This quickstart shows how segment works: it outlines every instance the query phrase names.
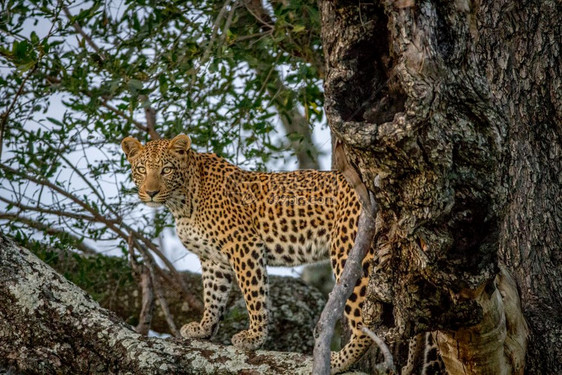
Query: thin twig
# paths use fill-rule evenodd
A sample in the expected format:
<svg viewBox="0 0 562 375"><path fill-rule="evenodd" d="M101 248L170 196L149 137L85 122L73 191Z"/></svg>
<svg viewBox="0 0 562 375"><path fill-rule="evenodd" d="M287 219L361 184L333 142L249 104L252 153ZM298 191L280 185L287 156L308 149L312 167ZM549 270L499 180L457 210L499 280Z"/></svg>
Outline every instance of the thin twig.
<svg viewBox="0 0 562 375"><path fill-rule="evenodd" d="M84 182L91 189L92 193L96 195L101 203L113 214L117 216L119 214L113 208L101 194L103 194L103 189L99 188L97 189L85 175L85 174L80 171L77 166L61 153L59 156Z"/></svg>
<svg viewBox="0 0 562 375"><path fill-rule="evenodd" d="M147 256L147 252L141 251L143 258L144 262L144 266L148 268L151 281L153 288L158 300L166 321L170 329L170 332L176 337L181 337L180 333L176 326L171 313L169 307L165 298L162 290L162 286L155 271L157 267L154 263L154 261L151 257Z"/></svg>
<svg viewBox="0 0 562 375"><path fill-rule="evenodd" d="M371 198L371 210L367 212L367 208L363 204L357 229L357 234L354 245L349 254L340 278L336 283L330 295L319 320L316 326L315 335L315 343L313 355L313 369L312 373L316 375L326 375L330 374L330 345L333 334L336 321L340 319L344 309L345 303L350 296L357 281L362 273L362 261L370 248L375 232L375 219L378 209L376 202Z"/></svg>
<svg viewBox="0 0 562 375"><path fill-rule="evenodd" d="M396 369L394 364L393 357L388 347L384 341L380 338L372 331L365 326L364 325L361 329L362 333L363 332L371 338L376 344L379 348L382 354L384 359L383 363L376 365L376 370L380 373L387 374L390 372L391 374L396 373Z"/></svg>
<svg viewBox="0 0 562 375"><path fill-rule="evenodd" d="M262 38L267 35L272 35L272 33L271 31L268 31L264 32L260 32L248 35L241 36L237 36L235 40L237 42L239 42L251 39L258 38L256 37Z"/></svg>
<svg viewBox="0 0 562 375"><path fill-rule="evenodd" d="M18 214L0 213L0 220L15 221L22 223L30 227L41 231L47 234L56 236L60 238L65 236L69 238L73 241L73 246L77 249L81 251L86 254L98 254L95 250L82 242L80 238L70 233L60 229L51 226L36 220Z"/></svg>
<svg viewBox="0 0 562 375"><path fill-rule="evenodd" d="M111 105L105 100L102 100L98 102L104 107L108 109L114 113L130 122L141 131L147 132L149 131L148 127L143 124L140 122L132 118L122 111ZM91 93L84 92L87 96L92 97Z"/></svg>
<svg viewBox="0 0 562 375"><path fill-rule="evenodd" d="M134 274L139 279L138 283L141 287L142 291L142 297L141 310L139 314L139 322L135 329L139 334L147 335L150 328L153 315L154 299L153 284L150 275L150 270L136 261L134 254L134 245L132 236L129 236L128 242L129 254L129 263Z"/></svg>
<svg viewBox="0 0 562 375"><path fill-rule="evenodd" d="M231 9L228 16L223 28L222 34L220 37L220 41L219 45L223 45L226 39L227 33L231 26L235 11L238 5L239 4L235 3L234 4Z"/></svg>
<svg viewBox="0 0 562 375"><path fill-rule="evenodd" d="M38 66L38 61L24 78L21 83L19 87L10 104L6 110L1 116L0 127L0 160L2 153L2 147L4 139L4 134L6 126L10 113L13 109L18 99L21 95L24 87L29 78L34 74Z"/></svg>
<svg viewBox="0 0 562 375"><path fill-rule="evenodd" d="M105 53L100 48L92 39L89 35L85 33L81 26L76 21L72 23L72 24L74 28L84 39L90 46L98 55L102 61L105 61L106 59ZM66 6L62 6L63 10L65 14L69 21L71 21L73 16L72 15ZM62 5L62 0L61 3Z"/></svg>
<svg viewBox="0 0 562 375"><path fill-rule="evenodd" d="M262 30L266 31L267 30L273 30L275 27L274 22L264 8L261 0L248 0L243 2L247 10L261 25Z"/></svg>

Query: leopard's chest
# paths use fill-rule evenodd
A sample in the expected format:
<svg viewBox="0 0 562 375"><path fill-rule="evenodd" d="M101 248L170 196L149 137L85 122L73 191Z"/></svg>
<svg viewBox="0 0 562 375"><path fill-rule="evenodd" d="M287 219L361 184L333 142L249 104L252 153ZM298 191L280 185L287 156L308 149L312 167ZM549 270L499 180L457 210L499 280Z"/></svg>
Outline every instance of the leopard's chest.
<svg viewBox="0 0 562 375"><path fill-rule="evenodd" d="M180 240L187 250L195 254L200 258L213 260L220 263L224 263L228 262L226 255L221 252L217 244L217 239L209 233L204 226L191 220L178 220L176 223L176 232Z"/></svg>

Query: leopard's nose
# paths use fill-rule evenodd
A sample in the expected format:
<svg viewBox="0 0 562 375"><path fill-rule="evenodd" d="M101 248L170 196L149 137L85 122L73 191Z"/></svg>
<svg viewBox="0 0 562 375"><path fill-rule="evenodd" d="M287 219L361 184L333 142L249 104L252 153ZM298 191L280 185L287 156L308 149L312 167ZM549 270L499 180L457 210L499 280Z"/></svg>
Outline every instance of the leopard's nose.
<svg viewBox="0 0 562 375"><path fill-rule="evenodd" d="M147 196L148 194L151 198L155 198L153 197L155 196L159 193L159 189L158 191L146 191Z"/></svg>

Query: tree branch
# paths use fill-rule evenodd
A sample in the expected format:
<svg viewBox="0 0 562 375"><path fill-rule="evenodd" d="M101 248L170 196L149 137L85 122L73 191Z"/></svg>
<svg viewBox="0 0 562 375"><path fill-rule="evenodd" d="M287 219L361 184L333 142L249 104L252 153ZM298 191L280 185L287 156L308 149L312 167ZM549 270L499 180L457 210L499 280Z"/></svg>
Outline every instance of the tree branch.
<svg viewBox="0 0 562 375"><path fill-rule="evenodd" d="M45 186L66 197L88 212L92 214L92 218L88 216L58 211L54 212L45 212L50 210L28 207L33 210L40 210L47 213L62 215L104 224L126 242L129 238L129 232L133 237L133 242L137 248L142 253L147 253L145 247L149 249L160 258L165 265L173 274L176 282L187 296L189 293L189 289L173 265L158 248L157 246L139 232L133 229L122 221L122 218L118 217L113 219L107 218L95 209L72 194L60 187L47 180L35 177L24 171L12 168L4 164L0 163L0 168L5 170L15 175L23 177L32 182ZM16 204L18 203L8 201L1 197L0 200L4 200L8 203ZM126 233L120 228L124 228L128 233Z"/></svg>
<svg viewBox="0 0 562 375"><path fill-rule="evenodd" d="M378 208L373 198L371 201L371 209L369 212L364 205L359 218L357 234L353 248L350 252L340 278L336 283L333 290L330 294L329 298L318 322L315 333L315 342L313 364L313 373L316 375L326 375L330 374L330 345L333 334L336 321L341 318L345 304L362 272L362 261L371 246L375 231L375 220Z"/></svg>
<svg viewBox="0 0 562 375"><path fill-rule="evenodd" d="M154 297L153 284L151 279L150 270L146 267L138 263L135 258L132 237L131 235L128 240L128 262L136 279L142 290L142 297L141 310L139 314L139 322L135 328L138 333L145 335L147 335L151 326L154 308Z"/></svg>
<svg viewBox="0 0 562 375"><path fill-rule="evenodd" d="M102 308L80 289L52 270L27 250L16 245L0 233L0 366L13 367L18 371L29 373L122 373L141 374L210 374L214 373L231 374L249 373L256 374L310 374L310 357L299 354L261 351L249 352L197 340L160 339L148 338L137 333L111 312Z"/></svg>
<svg viewBox="0 0 562 375"><path fill-rule="evenodd" d="M176 337L181 337L180 333L176 326L172 316L167 302L165 298L163 293L162 286L160 283L155 271L157 268L152 257L148 256L148 252L141 252L144 260L144 265L148 270L148 275L150 276L150 280L159 303L171 333Z"/></svg>
<svg viewBox="0 0 562 375"><path fill-rule="evenodd" d="M151 140L156 140L161 138L159 134L155 129L156 123L156 111L153 107L149 105L149 106L145 107L144 112L145 110L146 124L147 122L146 130L149 135ZM146 95L142 95L138 97L142 101L148 101L148 97Z"/></svg>
<svg viewBox="0 0 562 375"><path fill-rule="evenodd" d="M102 61L105 61L106 59L105 53L100 48L92 39L89 35L85 33L81 26L76 21L72 22L73 15L70 12L66 6L62 6L63 10L65 14L68 19L72 24L74 28L84 39L97 54Z"/></svg>
<svg viewBox="0 0 562 375"><path fill-rule="evenodd" d="M160 139L160 135L155 131L156 113L155 109L150 106L145 108L145 113L147 124L146 126L139 122L131 118L121 111L107 103L106 99L99 102L107 108L116 114L129 120L139 129L148 133L152 140ZM105 53L83 29L77 22L73 22L72 24L74 28L84 39L97 54L103 63L108 59ZM73 16L72 15L66 6L63 6L63 10L70 22ZM140 99L149 100L144 94ZM89 93L85 93L90 97L93 96Z"/></svg>
<svg viewBox="0 0 562 375"><path fill-rule="evenodd" d="M9 200L3 197L0 197L0 201L14 206L20 209L21 211L30 212L32 211L45 214L71 218L77 220L92 221L96 221L94 217L86 215L69 212L58 210L43 208L36 206L30 206L14 201Z"/></svg>
<svg viewBox="0 0 562 375"><path fill-rule="evenodd" d="M0 213L0 220L17 221L37 230L41 231L47 234L52 235L59 237L67 237L71 239L75 248L82 251L85 254L97 254L96 250L87 245L83 243L82 239L81 239L74 235L61 229L55 228L42 222L18 214Z"/></svg>
<svg viewBox="0 0 562 375"><path fill-rule="evenodd" d="M380 338L372 331L366 327L364 325L361 330L371 338L376 344L383 355L384 361L380 364L376 366L376 368L380 374L387 374L388 372L392 373L396 373L396 369L394 364L393 357L388 347L384 341Z"/></svg>
<svg viewBox="0 0 562 375"><path fill-rule="evenodd" d="M267 31L272 31L275 27L274 22L269 15L265 10L261 1L259 0L244 0L244 5L247 10L259 23L262 30Z"/></svg>

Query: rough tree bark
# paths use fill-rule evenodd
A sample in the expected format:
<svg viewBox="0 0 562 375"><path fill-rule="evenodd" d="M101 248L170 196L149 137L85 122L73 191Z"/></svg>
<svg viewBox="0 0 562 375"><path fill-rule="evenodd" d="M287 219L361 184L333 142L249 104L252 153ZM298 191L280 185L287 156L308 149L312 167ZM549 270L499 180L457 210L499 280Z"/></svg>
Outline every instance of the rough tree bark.
<svg viewBox="0 0 562 375"><path fill-rule="evenodd" d="M46 265L26 249L18 246L0 234L0 368L6 368L25 373L74 373L189 374L239 374L243 373L260 374L309 374L311 367L310 358L302 354L262 351L248 352L203 341L189 340L148 338L137 333L113 313L101 307L84 292Z"/></svg>
<svg viewBox="0 0 562 375"><path fill-rule="evenodd" d="M132 275L132 271L126 259L111 257L96 253L84 256L64 250L43 248L37 253L48 265L94 297L101 306L114 312L129 325L137 326L142 304L142 289ZM268 350L296 352L310 354L314 345L314 340L311 333L326 301L321 293L298 279L290 277L269 276L270 287L272 324L276 325L270 329L270 337L261 349ZM203 310L187 302L181 291L169 279L173 276L165 270L159 278L159 283L166 286L162 291L176 326L201 319ZM242 294L236 286L232 291L225 315L218 332L211 341L215 343L229 345L232 335L248 327L248 316ZM202 295L202 286L201 275L184 271L179 274L198 303ZM159 333L171 333L161 309L158 305L154 310L149 328Z"/></svg>
<svg viewBox="0 0 562 375"><path fill-rule="evenodd" d="M512 1L379 1L364 3L341 1L320 1L326 66L326 111L331 129L345 150L349 164L357 169L366 187L375 193L379 208L376 244L382 254L390 254L375 262L368 306L376 329L395 342L422 332L433 331L450 373L520 373L524 364L526 331L519 300L530 331L526 370L530 374L562 374L562 322L561 193L562 97L560 53L560 2L544 0ZM404 351L396 350L397 363L404 365Z"/></svg>

